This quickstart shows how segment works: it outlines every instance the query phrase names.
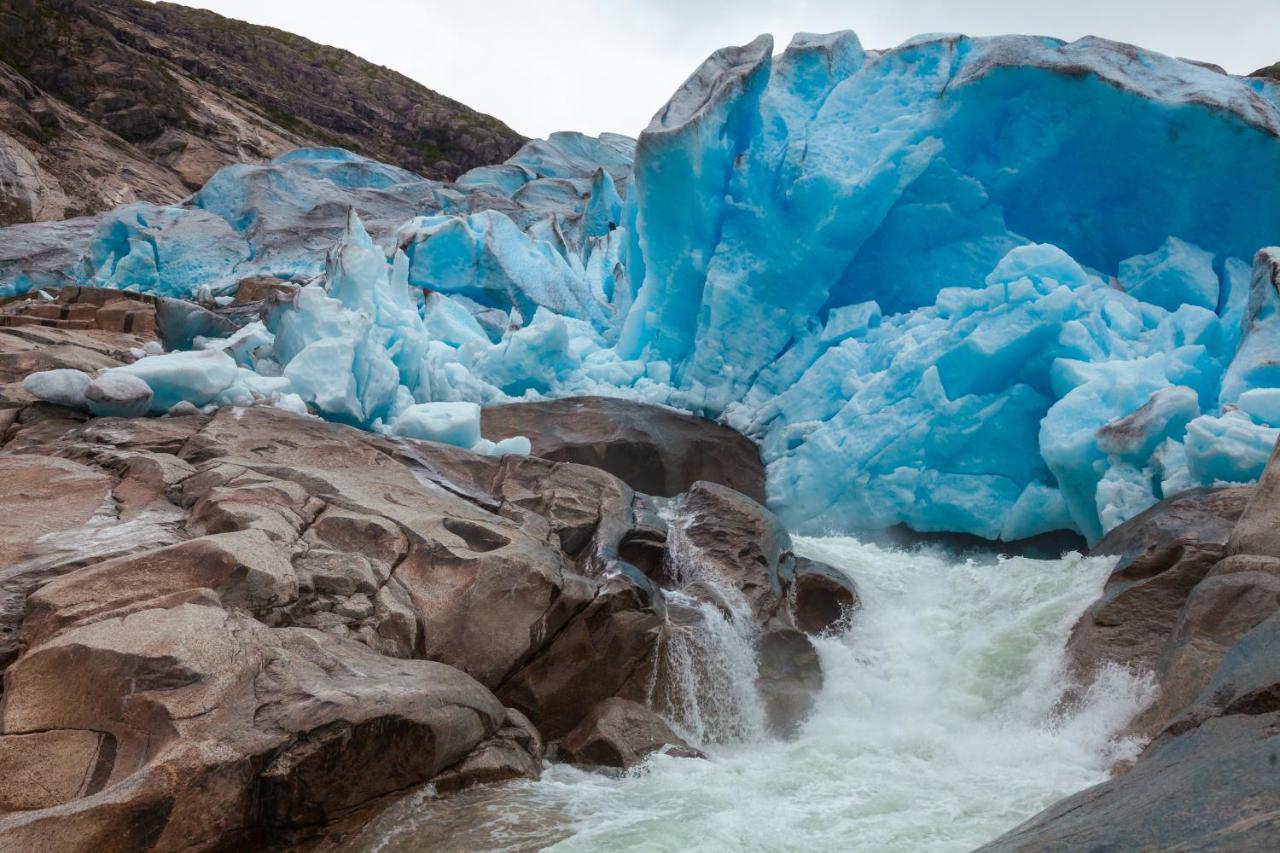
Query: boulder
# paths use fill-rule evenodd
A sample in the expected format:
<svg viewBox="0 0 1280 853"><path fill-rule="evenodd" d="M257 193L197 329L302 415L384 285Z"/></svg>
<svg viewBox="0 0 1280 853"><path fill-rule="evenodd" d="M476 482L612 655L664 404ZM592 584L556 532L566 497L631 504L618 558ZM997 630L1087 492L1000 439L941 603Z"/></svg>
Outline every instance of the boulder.
<svg viewBox="0 0 1280 853"><path fill-rule="evenodd" d="M1182 610L1193 590L1227 553L1227 541L1252 492L1250 486L1191 490L1160 503L1113 530L1095 548L1093 554L1121 554L1120 559L1105 586L1102 597L1089 608L1076 624L1067 643L1068 656L1074 669L1085 682L1104 665L1113 664L1154 672L1178 628Z"/></svg>
<svg viewBox="0 0 1280 853"><path fill-rule="evenodd" d="M486 408L482 413L481 433L493 441L523 435L531 440L533 455L552 460L572 462L608 471L641 493L664 497L676 496L700 480L721 484L762 502L764 498L764 469L754 442L724 425L654 405L621 399L597 397L575 397L548 401L511 404Z"/></svg>
<svg viewBox="0 0 1280 853"><path fill-rule="evenodd" d="M759 622L764 623L777 614L785 599L781 573L785 561L790 559L791 539L778 519L761 504L729 488L706 482L697 482L676 501L668 542L672 573L677 583L686 584L699 581L724 590L735 590Z"/></svg>
<svg viewBox="0 0 1280 853"><path fill-rule="evenodd" d="M860 607L860 599L855 585L844 573L824 563L796 555L793 568L786 580L790 591L789 602L792 620L797 628L806 633L815 635L842 632L848 628L854 612Z"/></svg>
<svg viewBox="0 0 1280 853"><path fill-rule="evenodd" d="M566 761L583 766L613 768L625 770L637 766L655 752L690 758L705 758L704 754L692 747L675 733L657 714L640 703L618 698L601 701L560 743L558 755Z"/></svg>
<svg viewBox="0 0 1280 853"><path fill-rule="evenodd" d="M141 417L146 415L150 408L153 397L153 392L150 386L140 378L128 373L113 371L107 371L88 383L83 391L83 396L90 410L97 417Z"/></svg>
<svg viewBox="0 0 1280 853"><path fill-rule="evenodd" d="M810 714L823 685L822 667L815 648L805 633L792 629L775 629L765 633L758 641L756 655L759 676L758 687L764 701L766 724L771 733L780 737L793 737Z"/></svg>
<svg viewBox="0 0 1280 853"><path fill-rule="evenodd" d="M1186 733L1152 744L1131 771L1062 800L981 849L985 851L1073 851L1176 850L1271 851L1280 828L1280 785L1276 785L1277 757L1280 753L1280 712L1255 715L1235 715L1210 721Z"/></svg>
<svg viewBox="0 0 1280 853"><path fill-rule="evenodd" d="M530 721L515 709L507 708L503 725L492 737L479 745L460 762L432 779L432 784L438 794L447 794L479 785L508 781L520 778L537 779L541 776L544 753L544 745L540 734Z"/></svg>
<svg viewBox="0 0 1280 853"><path fill-rule="evenodd" d="M565 737L600 701L617 696L634 699L643 698L655 662L654 656L667 613L661 591L639 573L622 572L608 579L583 610L575 615L542 652L507 678L496 690L500 698L532 719L546 738L556 740Z"/></svg>

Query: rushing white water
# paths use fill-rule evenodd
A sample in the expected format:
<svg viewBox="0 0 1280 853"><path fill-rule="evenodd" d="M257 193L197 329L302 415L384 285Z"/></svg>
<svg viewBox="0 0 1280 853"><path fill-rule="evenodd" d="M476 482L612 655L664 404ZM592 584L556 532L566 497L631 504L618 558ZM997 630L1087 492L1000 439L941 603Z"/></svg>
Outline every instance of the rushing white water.
<svg viewBox="0 0 1280 853"><path fill-rule="evenodd" d="M827 680L815 712L794 741L763 739L710 745L708 762L655 756L642 772L620 779L553 765L539 782L473 793L470 801L417 801L384 825L365 849L553 849L558 851L779 850L961 851L987 842L1062 796L1103 780L1111 763L1134 754L1139 744L1115 739L1136 710L1150 698L1148 685L1121 672L1100 681L1069 718L1054 713L1065 683L1060 668L1069 627L1101 590L1112 561L1071 556L1051 561L1016 558L984 563L956 563L936 553L888 551L844 538L798 539L798 551L844 568L859 584L864 604L849 635L817 642Z"/></svg>

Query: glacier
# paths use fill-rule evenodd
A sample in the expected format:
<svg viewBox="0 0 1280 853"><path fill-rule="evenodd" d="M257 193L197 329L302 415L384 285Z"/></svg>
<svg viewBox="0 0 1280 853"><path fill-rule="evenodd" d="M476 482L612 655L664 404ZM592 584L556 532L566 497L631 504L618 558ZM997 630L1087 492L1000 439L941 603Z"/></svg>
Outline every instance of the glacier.
<svg viewBox="0 0 1280 853"><path fill-rule="evenodd" d="M778 55L769 36L718 51L692 74L637 138L560 133L529 143L506 163L474 169L452 183L435 182L336 148L293 151L268 163L225 167L183 205L130 204L103 215L56 269L0 266L0 296L58 280L224 303L244 277L277 276L301 287L236 334L113 369L150 385L152 414L178 407L271 404L378 431L503 453L528 453L528 441L488 442L479 433L479 405L587 393L629 397L717 418L757 439L766 465L768 502L792 530L820 533L904 526L1011 541L1067 529L1092 540L1166 496L1191 487L1256 480L1280 432L1280 248L1280 92L1274 80L1252 79L1097 38L920 36L888 51L867 50L851 32L799 35ZM41 245L29 226L0 230L0 258L7 238ZM34 383L65 397L65 376Z"/></svg>

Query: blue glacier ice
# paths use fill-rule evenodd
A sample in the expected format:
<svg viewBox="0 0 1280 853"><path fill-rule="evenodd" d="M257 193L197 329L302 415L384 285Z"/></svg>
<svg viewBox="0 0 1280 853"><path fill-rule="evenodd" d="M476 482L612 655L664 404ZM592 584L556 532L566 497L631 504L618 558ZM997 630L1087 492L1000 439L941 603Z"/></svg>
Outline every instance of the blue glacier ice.
<svg viewBox="0 0 1280 853"><path fill-rule="evenodd" d="M792 528L811 532L905 525L1011 541L1063 529L1094 539L1164 497L1191 486L1256 480L1280 431L1280 248L1280 113L1280 87L1099 39L920 37L887 51L866 50L852 32L798 36L779 54L768 36L712 54L636 138L560 133L529 143L510 159L441 184L339 149L297 150L265 164L226 167L181 206L130 205L100 217L77 264L58 254L55 273L85 283L206 299L231 292L246 275L273 275L303 284L293 300L229 337L117 368L149 383L156 414L178 405L275 405L394 435L442 441L491 453L528 452L528 442L489 443L479 434L478 405L586 393L631 397L718 418L758 439L768 469L768 502ZM0 292L34 286L53 273L4 261ZM28 229L11 239L43 245Z"/></svg>

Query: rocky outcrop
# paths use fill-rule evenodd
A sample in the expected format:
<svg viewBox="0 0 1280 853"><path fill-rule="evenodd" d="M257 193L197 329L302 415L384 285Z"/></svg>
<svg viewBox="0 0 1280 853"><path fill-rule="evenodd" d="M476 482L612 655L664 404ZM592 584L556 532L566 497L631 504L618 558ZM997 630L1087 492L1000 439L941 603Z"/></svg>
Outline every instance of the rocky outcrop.
<svg viewBox="0 0 1280 853"><path fill-rule="evenodd" d="M682 757L696 758L705 756L682 739L653 711L640 704L622 699L613 698L600 702L559 745L560 754L567 760L578 765L626 770L636 766L656 752Z"/></svg>
<svg viewBox="0 0 1280 853"><path fill-rule="evenodd" d="M1099 669L1110 664L1155 673L1162 686L1160 699L1135 720L1135 729L1145 736L1153 736L1182 704L1190 700L1199 688L1195 684L1177 685L1172 677L1186 651L1186 636L1217 581L1199 589L1227 554L1227 542L1255 487L1190 490L1160 503L1113 531L1096 546L1093 553L1121 555L1103 593L1078 622L1067 644L1069 659L1082 681L1088 682Z"/></svg>
<svg viewBox="0 0 1280 853"><path fill-rule="evenodd" d="M262 160L296 147L337 145L439 180L453 178L470 167L499 162L512 154L524 140L500 122L438 94L401 75L338 49L313 43L286 32L227 19L210 12L168 4L74 0L4 0L0 10L0 225L87 215L133 200L174 202L200 186L220 167L229 163Z"/></svg>
<svg viewBox="0 0 1280 853"><path fill-rule="evenodd" d="M1113 779L1061 801L988 846L992 850L1167 849L1269 850L1280 827L1280 791L1275 760L1280 751L1280 572L1280 542L1273 530L1280 508L1280 455L1276 451L1257 487L1196 490L1170 498L1113 531L1096 550L1123 554L1102 598L1080 619L1067 649L1084 681L1103 666L1115 664L1152 672L1159 688L1157 699L1133 722L1134 733L1152 738L1131 769Z"/></svg>
<svg viewBox="0 0 1280 853"><path fill-rule="evenodd" d="M676 499L651 498L601 468L534 457L487 457L444 445L385 437L264 406L156 418L102 417L20 397L15 390L0 429L0 537L0 849L46 846L163 850L263 844L358 814L389 795L431 781L439 793L541 773L544 737L570 744L560 754L573 760L627 767L664 744L693 753L645 703L687 688L670 682L662 645L677 631L698 631L706 618L726 619L758 644L761 699L784 707L775 728L795 727L822 681L807 634L841 629L857 592L836 570L795 558L787 534L764 507L727 487L698 481ZM56 346L67 347L57 366L90 374L132 356L111 347L146 340L95 326L106 309L85 292L95 315L55 300L42 324L0 328L0 334L47 336L7 367L12 389L28 367L49 367Z"/></svg>
<svg viewBox="0 0 1280 853"><path fill-rule="evenodd" d="M764 501L764 469L754 442L735 431L701 418L657 406L644 405L626 400L598 397L575 397L489 407L482 412L482 433L494 441L522 434L530 439L534 455L551 460L573 462L606 470L638 491L655 496L671 497L685 491L697 480L724 485L758 501Z"/></svg>

